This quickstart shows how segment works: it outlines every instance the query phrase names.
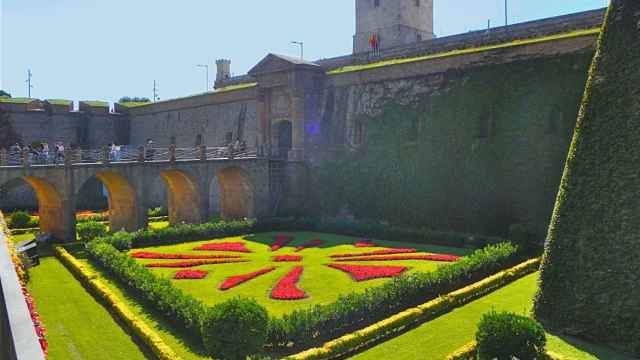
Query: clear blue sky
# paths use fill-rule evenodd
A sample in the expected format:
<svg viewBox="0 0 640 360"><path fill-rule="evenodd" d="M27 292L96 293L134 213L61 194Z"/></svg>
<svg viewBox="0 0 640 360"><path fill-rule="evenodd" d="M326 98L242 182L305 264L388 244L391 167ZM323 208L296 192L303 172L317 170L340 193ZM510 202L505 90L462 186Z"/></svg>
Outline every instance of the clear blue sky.
<svg viewBox="0 0 640 360"><path fill-rule="evenodd" d="M230 0L182 0L178 1L156 0L0 0L0 53L0 88L9 91L15 97L26 96L26 70L33 69L33 97L115 101L122 96L151 96L154 79L159 81L161 99L167 99L205 91L205 74L203 69L196 68L196 64L209 63L212 82L215 75L215 58L232 58L232 73L243 74L269 52L296 55L299 50L290 44L291 40L305 41L305 58L314 59L351 53L355 21L354 0ZM435 0L435 31L439 37L486 27L488 18L494 24L503 24L503 0ZM607 6L608 0L510 0L510 22L520 22Z"/></svg>

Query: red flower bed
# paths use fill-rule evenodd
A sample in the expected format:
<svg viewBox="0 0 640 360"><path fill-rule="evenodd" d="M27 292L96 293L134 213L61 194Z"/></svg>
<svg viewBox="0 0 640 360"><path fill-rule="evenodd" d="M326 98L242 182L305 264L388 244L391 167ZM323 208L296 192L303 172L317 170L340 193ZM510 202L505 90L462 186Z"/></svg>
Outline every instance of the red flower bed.
<svg viewBox="0 0 640 360"><path fill-rule="evenodd" d="M198 251L219 251L232 252L251 253L251 249L250 251L243 242L226 242L224 243L211 243L200 246L192 249Z"/></svg>
<svg viewBox="0 0 640 360"><path fill-rule="evenodd" d="M357 242L353 244L353 246L361 248L373 247L377 247L377 244L376 244L372 242Z"/></svg>
<svg viewBox="0 0 640 360"><path fill-rule="evenodd" d="M166 254L150 252L137 252L130 254L131 257L139 259L175 259L188 260L211 259L238 258L241 256L233 255L200 255L178 254Z"/></svg>
<svg viewBox="0 0 640 360"><path fill-rule="evenodd" d="M301 246L297 246L296 248L296 252L299 252L307 248L316 247L318 247L324 244L324 241L322 240L316 239L308 242Z"/></svg>
<svg viewBox="0 0 640 360"><path fill-rule="evenodd" d="M272 299L279 300L297 300L306 298L307 294L296 286L304 270L302 266L298 266L282 278L277 283L272 290L270 296Z"/></svg>
<svg viewBox="0 0 640 360"><path fill-rule="evenodd" d="M379 261L389 261L412 260L439 261L440 262L455 262L459 260L459 256L447 255L431 254L433 255L400 255L392 256L374 256L351 258L342 258L334 260L340 262L356 262Z"/></svg>
<svg viewBox="0 0 640 360"><path fill-rule="evenodd" d="M192 279L203 279L208 275L208 271L202 270L183 270L175 273L174 278L175 280Z"/></svg>
<svg viewBox="0 0 640 360"><path fill-rule="evenodd" d="M150 268L188 268L200 266L205 265L215 265L219 264L236 263L247 262L250 260L242 259L212 259L210 260L187 261L185 262L161 263L152 263L144 265Z"/></svg>
<svg viewBox="0 0 640 360"><path fill-rule="evenodd" d="M25 286L21 286L22 291L34 326L41 348L46 358L48 355L48 342L45 337L46 333L45 327L41 321L38 313L36 309L35 304L32 297Z"/></svg>
<svg viewBox="0 0 640 360"><path fill-rule="evenodd" d="M388 255L399 254L416 253L417 251L416 249L408 248L399 248L397 249L389 249L379 250L363 253L355 254L357 253L340 254L336 254L329 256L332 258L343 258L358 257L367 256Z"/></svg>
<svg viewBox="0 0 640 360"><path fill-rule="evenodd" d="M281 255L279 256L275 256L273 257L273 261L278 262L298 262L302 261L302 256L296 255Z"/></svg>
<svg viewBox="0 0 640 360"><path fill-rule="evenodd" d="M276 267L272 267L257 271L252 273L230 277L225 280L219 287L219 289L224 291L238 286L246 282L265 274L271 272L276 269Z"/></svg>
<svg viewBox="0 0 640 360"><path fill-rule="evenodd" d="M276 235L274 239L275 243L271 246L271 251L276 251L284 247L294 240L293 236L286 235Z"/></svg>
<svg viewBox="0 0 640 360"><path fill-rule="evenodd" d="M374 279L396 277L400 275L409 268L401 266L369 266L347 265L330 264L326 266L349 273L354 280L359 282Z"/></svg>

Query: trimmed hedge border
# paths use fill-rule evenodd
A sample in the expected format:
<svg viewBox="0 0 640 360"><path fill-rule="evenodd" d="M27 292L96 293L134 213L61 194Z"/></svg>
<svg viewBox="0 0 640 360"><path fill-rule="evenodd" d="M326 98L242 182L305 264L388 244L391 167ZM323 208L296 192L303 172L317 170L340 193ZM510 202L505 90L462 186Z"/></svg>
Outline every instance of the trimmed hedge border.
<svg viewBox="0 0 640 360"><path fill-rule="evenodd" d="M459 349L447 356L446 360L477 360L477 341L472 341ZM543 360L572 360L572 359L560 356L552 352L547 351Z"/></svg>
<svg viewBox="0 0 640 360"><path fill-rule="evenodd" d="M314 348L289 357L290 360L302 360L329 359L343 356L356 351L364 346L389 335L400 331L408 326L431 319L468 303L514 281L538 270L540 263L540 258L533 259L489 277L483 280L416 307L404 311L368 327L327 343L322 348Z"/></svg>
<svg viewBox="0 0 640 360"><path fill-rule="evenodd" d="M426 229L408 228L372 221L349 221L332 218L271 218L257 221L253 220L226 221L212 222L200 224L184 224L161 229L143 230L128 234L133 248L175 244L199 240L241 235L253 233L277 231L299 231L322 232L364 238L374 238L390 241L403 241L421 244L440 245L454 247L470 246L474 248L481 248L488 245L499 244L507 240L497 237L475 235L466 233L445 232ZM112 244L115 238L113 234L102 239Z"/></svg>
<svg viewBox="0 0 640 360"><path fill-rule="evenodd" d="M74 257L61 247L55 247L54 250L56 256L76 277L79 281L87 287L95 296L104 301L110 312L114 312L139 339L148 346L157 358L161 360L181 360L174 352L160 337L156 332L147 325L144 321L140 319L100 280L98 275L88 269Z"/></svg>

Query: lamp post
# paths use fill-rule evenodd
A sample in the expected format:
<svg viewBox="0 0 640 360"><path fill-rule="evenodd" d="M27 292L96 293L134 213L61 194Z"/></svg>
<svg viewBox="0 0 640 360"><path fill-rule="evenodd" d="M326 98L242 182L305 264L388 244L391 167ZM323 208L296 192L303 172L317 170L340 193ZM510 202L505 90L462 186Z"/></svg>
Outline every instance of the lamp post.
<svg viewBox="0 0 640 360"><path fill-rule="evenodd" d="M206 91L209 91L209 67L208 65L200 64L196 66L200 68L205 68L206 70Z"/></svg>
<svg viewBox="0 0 640 360"><path fill-rule="evenodd" d="M292 44L300 46L300 47L301 57L300 55L301 60L304 60L304 42L296 41L291 41Z"/></svg>

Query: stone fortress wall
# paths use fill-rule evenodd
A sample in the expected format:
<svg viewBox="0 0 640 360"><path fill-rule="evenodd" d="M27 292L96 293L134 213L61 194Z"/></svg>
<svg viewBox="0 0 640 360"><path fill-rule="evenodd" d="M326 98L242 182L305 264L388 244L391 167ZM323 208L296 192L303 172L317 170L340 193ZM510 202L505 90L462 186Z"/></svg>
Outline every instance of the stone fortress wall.
<svg viewBox="0 0 640 360"><path fill-rule="evenodd" d="M338 191L312 183L324 164L350 158L339 151L358 148L361 138L374 134L392 109L399 119L397 127L417 123L427 146L415 151L417 163L429 161L431 165L408 187L422 187L426 183L450 185L419 193L431 207L416 204L415 212L424 213L422 221L437 227L496 233L504 232L505 223L526 222L541 234L547 223L569 142L588 67L604 11L596 10L582 13L419 42L385 49L375 57L367 52L309 62L281 56L269 55L246 75L231 78L228 61L220 62L215 92L129 108L117 105L114 113L98 112L86 107L80 111L56 113L9 108L14 126L24 139L59 141L95 148L114 140L138 147L151 138L161 148L173 143L180 147L192 147L199 143L215 147L240 138L249 146L268 147L270 152L282 145L283 129L289 131L289 160L305 163L310 173L289 175L298 180L297 193L286 202L290 207L334 214L344 207L361 216L385 217L357 210L356 202L370 195L357 188L359 200L341 194L343 204L328 203L322 199ZM26 205L28 201L4 196L1 206ZM156 186L153 206L164 202L164 184ZM325 178L324 186L349 181L336 178ZM402 60L387 66L375 66L378 62ZM360 160L353 160L346 169L358 168ZM364 178L350 180L386 186ZM442 175L452 162L458 168ZM552 36L544 41L519 42ZM496 227L489 224L497 221L504 225ZM315 194L320 188L325 194Z"/></svg>

